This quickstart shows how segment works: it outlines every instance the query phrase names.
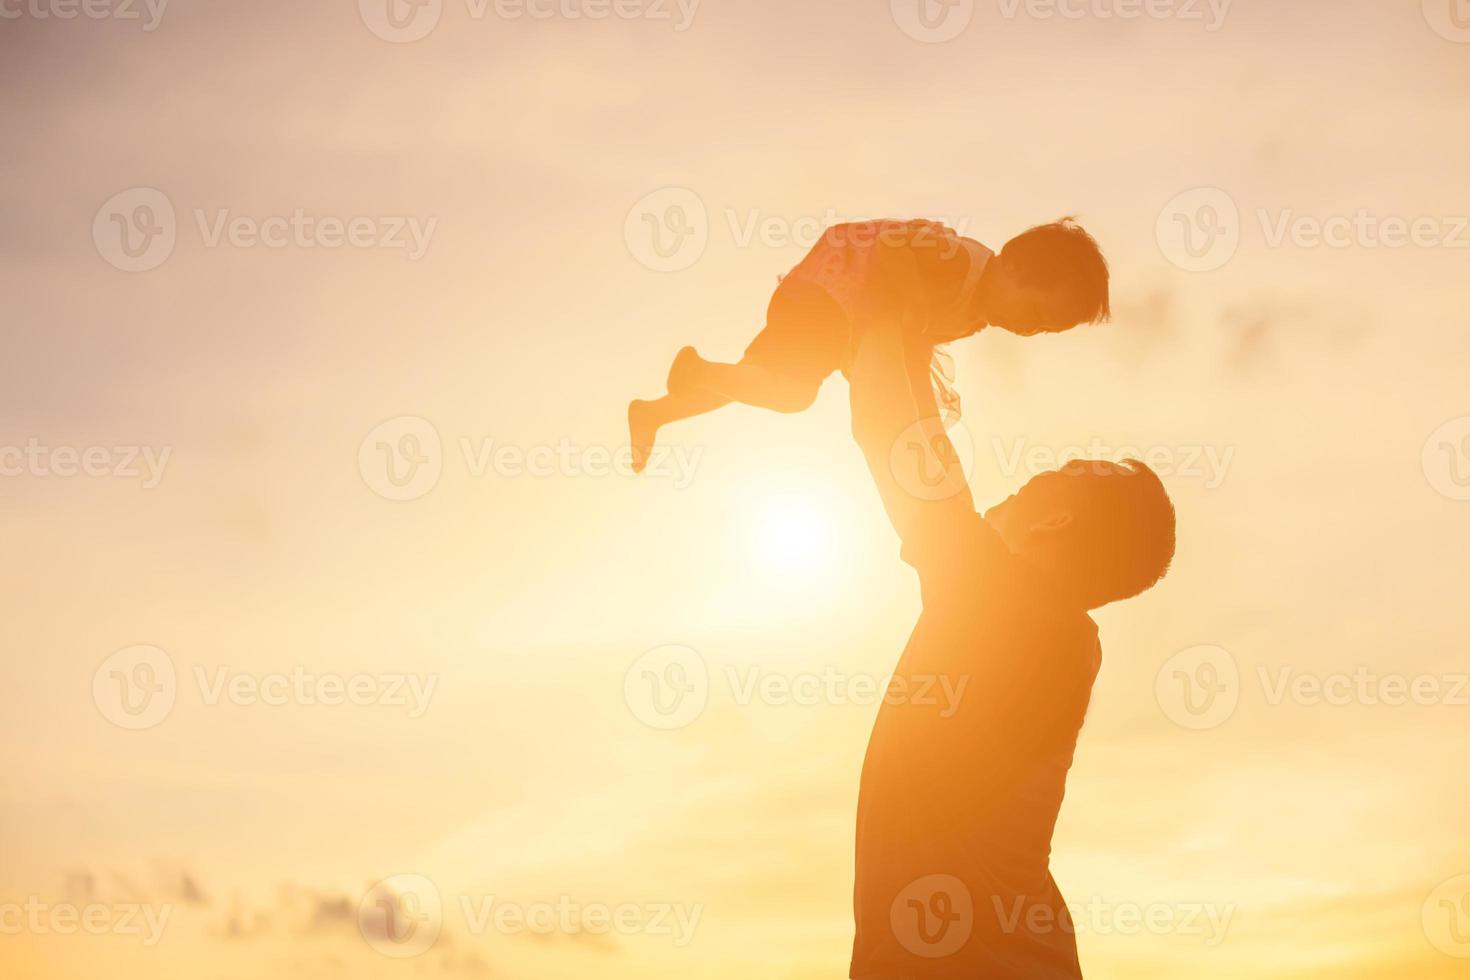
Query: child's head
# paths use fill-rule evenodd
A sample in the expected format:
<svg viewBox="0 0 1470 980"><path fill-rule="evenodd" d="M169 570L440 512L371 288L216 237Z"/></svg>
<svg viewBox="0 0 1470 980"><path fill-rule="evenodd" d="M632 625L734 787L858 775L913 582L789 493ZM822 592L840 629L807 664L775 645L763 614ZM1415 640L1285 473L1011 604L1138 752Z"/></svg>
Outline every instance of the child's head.
<svg viewBox="0 0 1470 980"><path fill-rule="evenodd" d="M1036 227L1009 241L985 273L985 312L991 325L1022 335L1063 331L1084 323L1102 322L1110 317L1109 269L1096 241L1070 217L1055 223Z"/></svg>

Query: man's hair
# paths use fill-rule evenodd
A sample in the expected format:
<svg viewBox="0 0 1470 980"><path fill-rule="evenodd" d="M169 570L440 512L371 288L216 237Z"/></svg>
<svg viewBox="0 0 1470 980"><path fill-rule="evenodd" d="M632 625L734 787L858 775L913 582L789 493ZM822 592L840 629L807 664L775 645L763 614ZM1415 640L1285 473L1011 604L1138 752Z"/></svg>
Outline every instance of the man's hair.
<svg viewBox="0 0 1470 980"><path fill-rule="evenodd" d="M1111 316L1108 265L1096 240L1069 216L1054 223L1035 227L1014 238L1003 247L1000 258L1021 285L1040 288L1057 297L1059 313L1069 321L1063 327L1107 321Z"/></svg>
<svg viewBox="0 0 1470 980"><path fill-rule="evenodd" d="M1094 460L1076 460L1059 471L1068 477L1086 479L1086 485L1076 485L1073 500L1078 502L1075 527L1078 567L1076 586L1090 609L1141 594L1162 579L1170 567L1176 548L1176 517L1174 507L1159 477L1146 464L1131 458L1122 463Z"/></svg>

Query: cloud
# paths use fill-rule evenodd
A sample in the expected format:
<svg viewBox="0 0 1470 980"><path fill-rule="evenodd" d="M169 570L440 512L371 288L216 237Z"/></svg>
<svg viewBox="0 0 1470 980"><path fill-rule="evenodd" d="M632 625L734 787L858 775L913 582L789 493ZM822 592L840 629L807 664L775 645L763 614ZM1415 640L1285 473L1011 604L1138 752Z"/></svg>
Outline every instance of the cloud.
<svg viewBox="0 0 1470 980"><path fill-rule="evenodd" d="M1127 367L1135 367L1145 360L1159 355L1180 336L1179 313L1174 292L1166 287L1155 287L1142 292L1120 296L1114 304L1111 350Z"/></svg>
<svg viewBox="0 0 1470 980"><path fill-rule="evenodd" d="M1267 365L1275 359L1274 334L1276 328L1269 313L1249 310L1227 310L1222 316L1222 324L1228 335L1228 348L1225 355L1226 365L1235 373L1245 373L1255 368Z"/></svg>

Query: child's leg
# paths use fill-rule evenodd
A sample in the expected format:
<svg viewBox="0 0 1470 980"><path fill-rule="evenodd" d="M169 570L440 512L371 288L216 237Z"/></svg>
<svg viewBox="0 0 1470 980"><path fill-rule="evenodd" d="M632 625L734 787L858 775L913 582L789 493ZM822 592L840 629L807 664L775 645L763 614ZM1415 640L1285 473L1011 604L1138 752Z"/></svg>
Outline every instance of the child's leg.
<svg viewBox="0 0 1470 980"><path fill-rule="evenodd" d="M680 393L667 395L655 401L634 400L629 406L628 415L634 472L643 472L656 441L659 428L667 424L713 411L729 403L731 399L708 389L691 389Z"/></svg>
<svg viewBox="0 0 1470 980"><path fill-rule="evenodd" d="M812 405L820 388L820 381L813 383L784 375L747 360L732 364L707 361L690 351L686 354L682 352L675 371L682 377L671 378L671 390L693 391L702 388L722 395L728 400L785 413L801 412Z"/></svg>
<svg viewBox="0 0 1470 980"><path fill-rule="evenodd" d="M704 361L693 348L685 347L677 356L668 378L669 394L655 401L634 400L629 406L628 417L635 473L646 468L660 428L667 424L711 412L734 401L785 413L802 412L813 403L820 388L820 380L813 383L791 378L747 360L732 364Z"/></svg>

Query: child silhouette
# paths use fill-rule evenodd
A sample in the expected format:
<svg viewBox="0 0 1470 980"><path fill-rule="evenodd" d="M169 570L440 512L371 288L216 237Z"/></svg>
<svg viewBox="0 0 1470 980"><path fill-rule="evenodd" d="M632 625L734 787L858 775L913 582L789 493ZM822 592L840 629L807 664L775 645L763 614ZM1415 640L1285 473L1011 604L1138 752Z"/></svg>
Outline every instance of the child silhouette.
<svg viewBox="0 0 1470 980"><path fill-rule="evenodd" d="M667 379L667 395L653 401L635 400L629 405L628 416L635 471L645 469L661 426L710 412L734 402L790 413L809 408L826 378L850 367L858 311L881 290L920 290L904 299L926 310L921 337L929 347L970 336L991 325L1023 336L1064 330L1109 318L1109 268L1093 238L1070 218L1029 230L1006 244L999 254L937 222L884 220L838 225L826 230L808 255L781 281L769 304L766 325L735 365L704 360L693 347L684 347L675 358ZM939 406L950 416L958 414L958 401L937 351L931 370ZM917 275L897 277L884 274L879 250L903 253Z"/></svg>

